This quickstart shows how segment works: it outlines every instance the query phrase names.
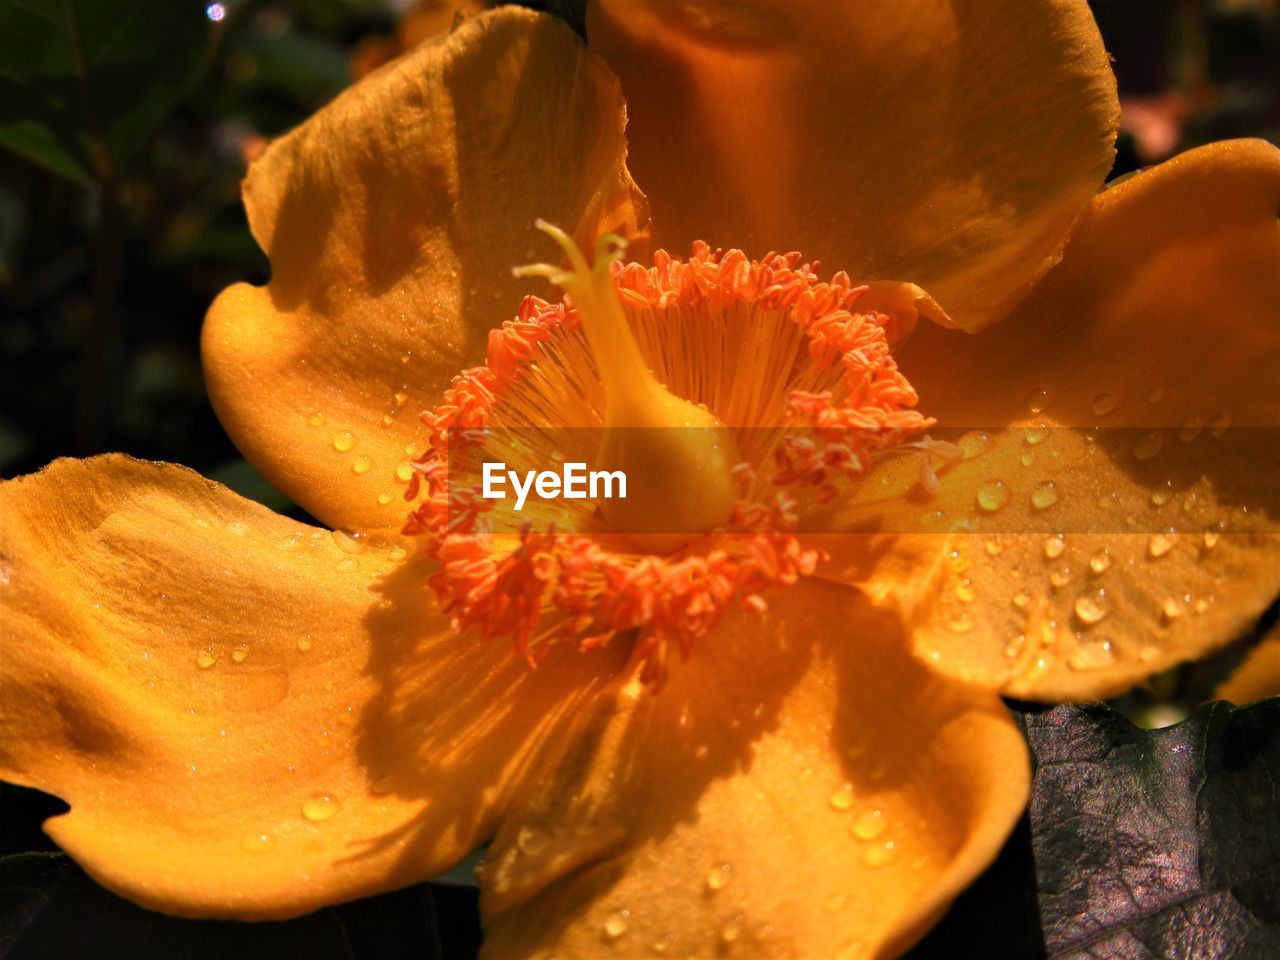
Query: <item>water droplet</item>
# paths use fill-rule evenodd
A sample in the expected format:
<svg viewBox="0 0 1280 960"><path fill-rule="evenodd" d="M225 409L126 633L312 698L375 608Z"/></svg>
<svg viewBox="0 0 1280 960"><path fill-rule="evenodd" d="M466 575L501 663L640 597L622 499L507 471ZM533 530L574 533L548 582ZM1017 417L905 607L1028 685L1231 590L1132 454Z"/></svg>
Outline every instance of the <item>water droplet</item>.
<svg viewBox="0 0 1280 960"><path fill-rule="evenodd" d="M1058 502L1059 496L1056 484L1052 481L1047 481L1036 487L1031 496L1031 503L1034 508L1040 510L1048 509Z"/></svg>
<svg viewBox="0 0 1280 960"><path fill-rule="evenodd" d="M302 815L310 822L321 822L329 819L339 812L340 808L339 802L327 794L316 794L304 801L301 807Z"/></svg>
<svg viewBox="0 0 1280 960"><path fill-rule="evenodd" d="M1172 495L1173 480L1168 480L1162 485L1154 489L1150 495L1150 499L1153 505L1162 506L1168 502Z"/></svg>
<svg viewBox="0 0 1280 960"><path fill-rule="evenodd" d="M1110 641L1102 641L1094 644L1082 645L1068 659L1068 665L1070 669L1080 672L1101 669L1113 663L1115 659L1114 649Z"/></svg>
<svg viewBox="0 0 1280 960"><path fill-rule="evenodd" d="M352 467L353 472L359 475L368 473L372 465L369 456L360 456L353 462Z"/></svg>
<svg viewBox="0 0 1280 960"><path fill-rule="evenodd" d="M1194 441L1198 437L1205 427L1205 419L1201 416L1197 415L1189 418L1185 421L1180 429L1178 434L1180 442L1184 444L1188 444Z"/></svg>
<svg viewBox="0 0 1280 960"><path fill-rule="evenodd" d="M623 909L610 914L603 923L603 934L607 940L616 940L625 934L628 928L628 919L631 911Z"/></svg>
<svg viewBox="0 0 1280 960"><path fill-rule="evenodd" d="M1153 558L1161 558L1170 552L1173 548L1176 542L1176 535L1170 534L1158 533L1151 536L1148 545L1148 553Z"/></svg>
<svg viewBox="0 0 1280 960"><path fill-rule="evenodd" d="M963 459L970 459L979 455L988 445L990 438L989 434L975 431L964 434L957 442L960 448Z"/></svg>
<svg viewBox="0 0 1280 960"><path fill-rule="evenodd" d="M1025 645L1026 640L1025 635L1020 635L1005 646L1003 650L1003 655L1008 659L1012 660L1017 658L1021 653Z"/></svg>
<svg viewBox="0 0 1280 960"><path fill-rule="evenodd" d="M1219 534L1211 532L1206 532L1203 537L1203 542L1206 549L1213 549L1219 543Z"/></svg>
<svg viewBox="0 0 1280 960"><path fill-rule="evenodd" d="M852 835L859 840L868 841L874 840L883 834L887 825L881 809L873 809L864 812L856 819L851 828Z"/></svg>
<svg viewBox="0 0 1280 960"><path fill-rule="evenodd" d="M954 592L957 598L964 603L971 603L975 598L976 594L970 579L966 579L956 584Z"/></svg>
<svg viewBox="0 0 1280 960"><path fill-rule="evenodd" d="M1229 428L1231 423L1231 417L1225 413L1216 415L1209 423L1209 431L1212 437L1218 438L1224 435Z"/></svg>
<svg viewBox="0 0 1280 960"><path fill-rule="evenodd" d="M1104 416L1114 411L1117 405L1117 401L1115 397L1106 393L1096 395L1091 404L1091 408L1094 414Z"/></svg>
<svg viewBox="0 0 1280 960"><path fill-rule="evenodd" d="M275 839L269 834L258 832L250 832L241 837L241 846L244 851L251 853L265 853L275 846Z"/></svg>
<svg viewBox="0 0 1280 960"><path fill-rule="evenodd" d="M390 504L394 498L394 495L390 492L386 492L384 491L378 495L377 499L379 504L384 506Z"/></svg>
<svg viewBox="0 0 1280 960"><path fill-rule="evenodd" d="M741 934L743 927L743 922L741 917L735 917L725 924L720 933L720 937L724 943L730 944L737 940Z"/></svg>
<svg viewBox="0 0 1280 960"><path fill-rule="evenodd" d="M1203 614L1208 608L1213 599L1211 595L1208 599L1201 597L1194 600L1192 607L1195 614Z"/></svg>
<svg viewBox="0 0 1280 960"><path fill-rule="evenodd" d="M351 450L355 444L355 437L353 433L344 430L336 434L332 440L332 445L335 450L339 452L346 452Z"/></svg>
<svg viewBox="0 0 1280 960"><path fill-rule="evenodd" d="M1077 618L1087 626L1093 626L1106 618L1109 612L1109 603L1107 599L1106 590L1101 588L1090 593L1084 594L1078 597L1074 605L1074 611Z"/></svg>
<svg viewBox="0 0 1280 960"><path fill-rule="evenodd" d="M313 427L317 427L322 426L325 422L325 417L323 413L317 411L310 414L307 419L308 424Z"/></svg>
<svg viewBox="0 0 1280 960"><path fill-rule="evenodd" d="M1164 617L1169 620L1173 620L1181 616L1183 612L1182 602L1178 598L1170 596L1164 599L1161 606L1161 611Z"/></svg>
<svg viewBox="0 0 1280 960"><path fill-rule="evenodd" d="M1037 456L1034 451L1025 451L1020 456L1020 463L1025 467L1029 467L1033 465Z"/></svg>
<svg viewBox="0 0 1280 960"><path fill-rule="evenodd" d="M837 912L843 909L848 903L848 894L841 892L837 892L827 897L824 901L824 909L828 912Z"/></svg>
<svg viewBox="0 0 1280 960"><path fill-rule="evenodd" d="M1157 456L1163 446L1163 438L1158 434L1149 432L1140 436L1134 444L1133 453L1136 458L1141 461L1148 461Z"/></svg>
<svg viewBox="0 0 1280 960"><path fill-rule="evenodd" d="M1058 535L1047 538L1044 542L1043 547L1044 556L1049 559L1055 559L1061 556L1065 550L1065 541L1062 535Z"/></svg>
<svg viewBox="0 0 1280 960"><path fill-rule="evenodd" d="M331 537L336 545L346 553L351 554L360 554L367 548L368 534L350 533L340 530L331 531Z"/></svg>
<svg viewBox="0 0 1280 960"><path fill-rule="evenodd" d="M1002 544L997 539L990 539L986 541L985 548L988 555L993 557L1001 554L1003 550Z"/></svg>
<svg viewBox="0 0 1280 960"><path fill-rule="evenodd" d="M980 486L977 493L977 504L983 510L989 512L996 512L1005 506L1009 501L1010 493L1003 481L993 480L985 483Z"/></svg>
<svg viewBox="0 0 1280 960"><path fill-rule="evenodd" d="M1070 567L1064 566L1052 571L1049 575L1050 584L1055 588L1060 588L1065 586L1071 582L1072 575Z"/></svg>
<svg viewBox="0 0 1280 960"><path fill-rule="evenodd" d="M877 868L887 864L893 857L895 850L894 841L888 841L882 844L875 845L866 850L863 855L863 861L868 867Z"/></svg>
<svg viewBox="0 0 1280 960"><path fill-rule="evenodd" d="M731 882L733 869L729 863L723 863L714 866L709 870L705 878L705 884L708 891L715 893L725 888Z"/></svg>
<svg viewBox="0 0 1280 960"><path fill-rule="evenodd" d="M382 423L384 427L390 427L394 422L394 415L390 414L384 414L382 418Z"/></svg>
<svg viewBox="0 0 1280 960"><path fill-rule="evenodd" d="M313 647L313 639L311 634L307 634L297 639L296 644L298 651L304 653L310 651Z"/></svg>
<svg viewBox="0 0 1280 960"><path fill-rule="evenodd" d="M1024 436L1025 442L1030 445L1038 445L1047 438L1049 431L1047 427L1039 426L1025 428Z"/></svg>
<svg viewBox="0 0 1280 960"><path fill-rule="evenodd" d="M231 659L237 664L245 662L249 655L250 649L247 643L241 642L232 650Z"/></svg>
<svg viewBox="0 0 1280 960"><path fill-rule="evenodd" d="M1111 566L1111 559L1108 551L1105 549L1093 555L1089 562L1090 571L1096 575L1101 575Z"/></svg>
<svg viewBox="0 0 1280 960"><path fill-rule="evenodd" d="M1156 386L1151 389L1147 396L1147 402L1153 405L1160 403L1166 395L1166 391L1164 387L1160 386Z"/></svg>
<svg viewBox="0 0 1280 960"><path fill-rule="evenodd" d="M203 670L208 669L214 666L217 660L213 647L209 646L204 648L197 653L196 658L196 663L199 668Z"/></svg>
<svg viewBox="0 0 1280 960"><path fill-rule="evenodd" d="M829 800L829 804L834 810L841 811L846 811L851 808L854 799L852 784L847 783L830 795Z"/></svg>
<svg viewBox="0 0 1280 960"><path fill-rule="evenodd" d="M1026 593L1021 591L1013 595L1011 603L1020 610L1024 610L1029 606L1031 597Z"/></svg>
<svg viewBox="0 0 1280 960"><path fill-rule="evenodd" d="M968 633L973 627L973 620L968 614L963 612L951 620L949 625L952 632L959 633Z"/></svg>
<svg viewBox="0 0 1280 960"><path fill-rule="evenodd" d="M527 856L536 857L546 849L549 843L549 836L544 832L524 825L519 831L517 837L517 846L520 851Z"/></svg>
<svg viewBox="0 0 1280 960"><path fill-rule="evenodd" d="M403 482L408 482L412 477L413 473L413 469L411 465L408 461L403 461L396 467L396 475L399 480Z"/></svg>
<svg viewBox="0 0 1280 960"><path fill-rule="evenodd" d="M402 390L395 393L393 398L396 405L399 406L404 404L408 398L408 393Z"/></svg>

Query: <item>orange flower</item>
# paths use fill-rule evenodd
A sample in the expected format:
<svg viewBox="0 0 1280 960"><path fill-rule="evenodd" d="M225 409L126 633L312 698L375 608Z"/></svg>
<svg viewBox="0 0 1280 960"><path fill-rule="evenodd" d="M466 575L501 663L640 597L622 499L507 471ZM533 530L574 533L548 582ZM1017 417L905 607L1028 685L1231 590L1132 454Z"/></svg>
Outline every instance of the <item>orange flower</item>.
<svg viewBox="0 0 1280 960"><path fill-rule="evenodd" d="M369 78L263 153L244 184L251 227L274 265L270 285L225 290L207 316L203 351L213 404L247 458L335 533L280 518L181 468L112 457L58 463L0 487L1 775L69 801L48 832L104 884L149 907L192 916L279 917L428 878L487 842L482 905L492 955L886 955L910 946L996 853L1026 802L1026 747L998 697L1081 698L1109 694L1235 637L1280 587L1272 372L1280 355L1280 155L1259 141L1196 150L1094 197L1110 163L1117 105L1105 56L1084 2L878 4L593 2L587 22L595 57L556 21L511 7L482 15ZM957 436L957 458L937 446L856 451L864 463L770 534L795 569L755 590L754 580L692 628L656 694L641 681L654 649L642 617L586 651L549 643L532 671L508 644L454 631L430 590L440 539L400 541L406 484L432 464L418 410L435 426L483 354L491 381L534 358L586 389L630 397L642 381L669 411L733 381L764 404L767 362L717 370L694 334L713 328L707 297L750 307L761 360L842 373L833 381L773 379L798 405L755 417L706 404L729 427L874 408L869 430L923 429L912 404ZM587 293L618 289L651 376L630 360L592 386L589 363L557 364L544 348L584 324L596 365L621 328L575 290L574 310L528 301L519 323L492 334L538 286L509 268L557 251L529 227L536 216L564 225L581 244L616 230L641 262ZM713 257L695 241L755 251L800 249L836 268L816 313L768 296L773 281L806 297L820 280L796 258ZM664 318L639 318L675 277L697 287ZM656 561L644 599L670 608L680 583ZM874 405L853 404L853 384L888 384Z"/></svg>

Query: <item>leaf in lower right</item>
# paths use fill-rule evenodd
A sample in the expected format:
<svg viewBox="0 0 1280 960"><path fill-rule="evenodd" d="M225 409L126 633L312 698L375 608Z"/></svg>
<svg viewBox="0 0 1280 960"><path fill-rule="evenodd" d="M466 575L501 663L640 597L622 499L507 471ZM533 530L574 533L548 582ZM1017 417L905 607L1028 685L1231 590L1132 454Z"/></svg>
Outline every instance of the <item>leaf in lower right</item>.
<svg viewBox="0 0 1280 960"><path fill-rule="evenodd" d="M1053 958L1280 958L1280 698L1239 710L1224 702L1205 706L1177 726L1151 731L1140 729L1106 705L1065 706L1022 716L1037 768L1030 812L1040 915L1047 954Z"/></svg>

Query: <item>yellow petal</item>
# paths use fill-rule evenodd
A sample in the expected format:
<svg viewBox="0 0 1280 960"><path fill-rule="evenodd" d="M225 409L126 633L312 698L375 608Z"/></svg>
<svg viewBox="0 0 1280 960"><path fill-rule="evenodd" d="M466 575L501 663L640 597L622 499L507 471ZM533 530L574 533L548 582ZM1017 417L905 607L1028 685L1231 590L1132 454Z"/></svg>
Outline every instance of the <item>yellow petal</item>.
<svg viewBox="0 0 1280 960"><path fill-rule="evenodd" d="M875 613L857 591L834 584L811 581L771 595L763 618L732 615L684 663L674 666L668 686L655 696L635 683L620 686L579 717L579 729L551 743L512 802L488 854L481 887L488 951L491 956L878 956L904 949L927 930L949 903L995 856L1026 802L1030 774L1023 740L998 698L935 677L904 652L895 620Z"/></svg>
<svg viewBox="0 0 1280 960"><path fill-rule="evenodd" d="M983 0L916 0L910 3L796 0L785 3L733 0L592 0L587 15L588 40L621 78L630 113L631 169L652 200L655 242L683 252L695 238L752 252L795 249L857 279L898 279L923 285L962 328L975 330L1003 315L1057 259L1068 228L1082 212L1110 169L1119 111L1111 69L1085 0L1043 0L1006 5Z"/></svg>
<svg viewBox="0 0 1280 960"><path fill-rule="evenodd" d="M920 392L922 411L960 432L968 457L941 474L941 492L932 499L916 485L918 462L887 464L865 483L863 499L826 519L837 530L875 525L892 530L963 529L931 619L915 636L918 653L954 675L1028 698L1081 699L1113 694L1158 671L1216 648L1245 630L1280 590L1280 452L1275 384L1280 359L1280 151L1260 141L1238 141L1198 149L1100 194L1074 236L1061 264L1006 323L972 336L925 325L900 352L901 367Z"/></svg>
<svg viewBox="0 0 1280 960"><path fill-rule="evenodd" d="M1280 627L1276 627L1253 648L1244 661L1228 679L1215 690L1214 699L1228 700L1241 705L1270 697L1280 696Z"/></svg>
<svg viewBox="0 0 1280 960"><path fill-rule="evenodd" d="M535 680L506 647L453 636L426 598L420 565L288 520L180 468L111 456L88 461L59 460L40 474L0 484L0 777L61 796L72 809L47 823L48 833L104 885L148 907L183 915L279 918L418 881L446 868L482 841L496 822L494 803L510 771L518 769L526 736L540 732L552 705L572 706L580 677L600 665L576 653L564 659L569 671L540 670Z"/></svg>
<svg viewBox="0 0 1280 960"><path fill-rule="evenodd" d="M535 217L546 218L592 242L601 229L635 234L645 221L644 204L624 168L623 107L616 80L560 21L511 7L475 18L356 85L296 130L273 143L249 171L243 193L253 233L272 261L272 283L262 288L241 284L226 289L209 310L203 335L204 363L213 404L234 441L266 479L331 526L365 530L395 528L402 522L405 448L424 441L418 413L435 407L450 376L482 359L487 332L516 313L522 295L543 281L516 280L513 265L556 257L553 243L533 228Z"/></svg>

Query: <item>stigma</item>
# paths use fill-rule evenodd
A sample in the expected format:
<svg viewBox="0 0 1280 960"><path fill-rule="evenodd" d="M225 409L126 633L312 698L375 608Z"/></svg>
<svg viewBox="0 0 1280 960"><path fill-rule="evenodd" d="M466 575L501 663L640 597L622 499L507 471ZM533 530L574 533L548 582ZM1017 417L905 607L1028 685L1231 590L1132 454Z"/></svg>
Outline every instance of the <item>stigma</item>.
<svg viewBox="0 0 1280 960"><path fill-rule="evenodd" d="M642 681L660 688L675 655L688 658L734 604L756 614L768 608L767 594L813 574L822 558L793 533L803 513L849 490L874 457L909 446L932 422L915 410L916 394L892 360L898 319L861 304L866 289L841 272L824 282L798 254L768 255L760 261L698 243L685 261L658 250L651 264L623 263L624 242L611 234L597 240L592 263L563 230L538 222L560 244L567 265L535 264L516 268L517 275L546 277L566 294L559 303L527 296L515 318L489 334L485 365L459 372L435 409L422 414L429 440L407 495L415 503L404 532L423 537L439 565L429 582L459 630L475 629L482 638L506 637L533 667L559 642L585 649L629 642ZM519 512L499 508L482 481L500 461L513 478L589 462L592 471L626 477L626 496L521 500Z"/></svg>

